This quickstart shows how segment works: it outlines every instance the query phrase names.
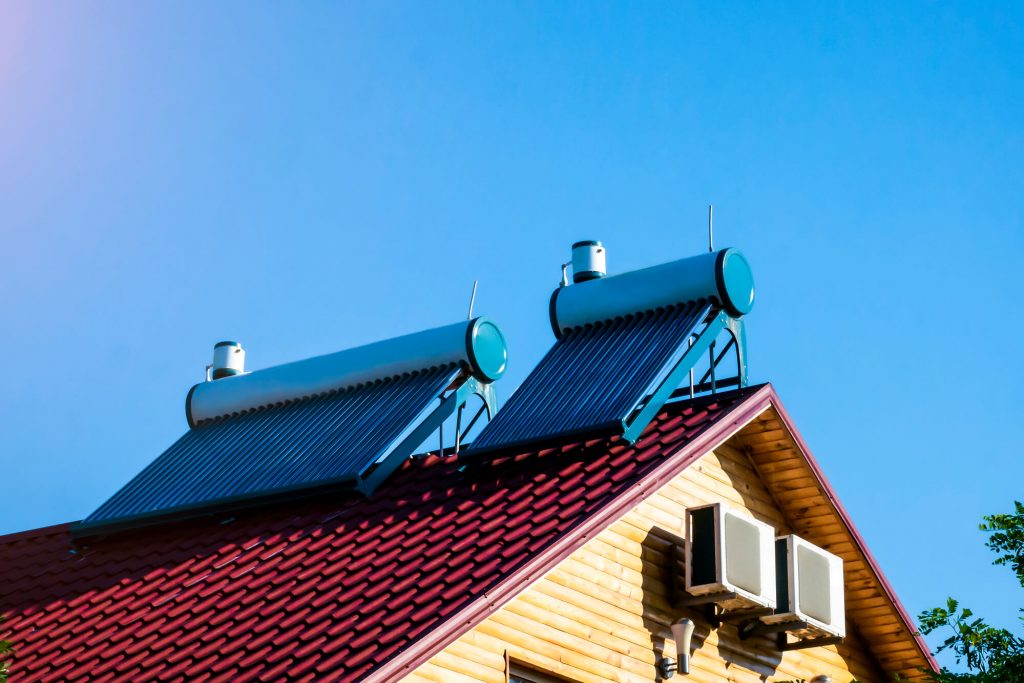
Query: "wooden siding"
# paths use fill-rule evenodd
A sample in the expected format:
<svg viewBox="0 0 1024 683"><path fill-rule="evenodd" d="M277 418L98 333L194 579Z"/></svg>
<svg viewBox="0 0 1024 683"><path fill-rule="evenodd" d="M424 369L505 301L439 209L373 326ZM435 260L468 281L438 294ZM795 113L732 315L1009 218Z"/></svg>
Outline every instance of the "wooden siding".
<svg viewBox="0 0 1024 683"><path fill-rule="evenodd" d="M711 630L700 612L676 612L669 607L671 547L683 543L685 508L722 500L774 526L780 533L803 532L814 542L815 537L805 523L794 528L778 497L809 488L806 481L796 476L791 487L769 492L762 479L763 467L775 467L767 460L755 466L741 434L706 455L560 563L556 568L407 677L410 682L505 682L507 654L514 661L581 683L610 681L647 682L658 680L655 666L663 652L676 658L668 624L685 613L697 622L690 676L673 680L750 682L806 680L828 673L836 683L889 680L874 655L876 639L883 644L896 636L873 632L870 652L857 625L848 619L846 641L840 646L819 647L781 653L767 636L740 641L735 624ZM857 566L847 573L848 596L870 583ZM831 550L850 542L840 531L824 523L820 529L836 538ZM808 507L821 516L829 516L828 503Z"/></svg>
<svg viewBox="0 0 1024 683"><path fill-rule="evenodd" d="M897 674L906 679L920 678L920 672L927 664L910 630L905 626L885 588L838 512L837 503L828 497L782 415L774 408L769 408L742 430L735 440L747 454L762 480L792 525L792 531L843 558L846 589L846 603L848 623L855 623L862 636L869 640L872 653L890 675Z"/></svg>

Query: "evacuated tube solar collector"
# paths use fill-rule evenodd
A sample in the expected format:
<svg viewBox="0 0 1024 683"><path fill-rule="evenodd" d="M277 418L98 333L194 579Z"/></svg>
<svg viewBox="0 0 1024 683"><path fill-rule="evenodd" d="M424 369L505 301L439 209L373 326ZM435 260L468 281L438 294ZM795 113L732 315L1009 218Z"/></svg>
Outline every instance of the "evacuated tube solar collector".
<svg viewBox="0 0 1024 683"><path fill-rule="evenodd" d="M368 495L454 415L457 432L468 400L477 395L481 404L476 414L456 437L456 444L484 412L491 418L497 407L493 384L507 368L507 349L501 329L486 316L314 358L242 374L242 366L234 362L232 346L216 346L220 363L210 380L196 385L187 393L186 410L190 430L106 502L71 530L76 537L95 536L176 519L221 513L276 500L287 500L345 489Z"/></svg>
<svg viewBox="0 0 1024 683"><path fill-rule="evenodd" d="M606 251L601 242L591 241L573 244L573 284L564 284L552 293L547 312L557 342L498 414L476 439L470 449L478 453L536 446L571 435L620 435L633 444L672 394L688 383L691 395L732 386L747 386L743 318L752 310L755 296L752 268L739 250L728 248L616 275L605 275ZM736 375L723 377L721 363L734 350ZM704 377L694 376L694 369L703 358L710 359ZM723 332L729 338L719 345L715 339ZM599 266L593 250L601 248Z"/></svg>

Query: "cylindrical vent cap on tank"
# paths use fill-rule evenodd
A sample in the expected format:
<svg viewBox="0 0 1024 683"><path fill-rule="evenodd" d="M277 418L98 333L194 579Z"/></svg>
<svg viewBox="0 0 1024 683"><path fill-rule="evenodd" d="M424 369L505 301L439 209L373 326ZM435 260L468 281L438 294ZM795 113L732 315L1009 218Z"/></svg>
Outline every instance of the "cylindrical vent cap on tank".
<svg viewBox="0 0 1024 683"><path fill-rule="evenodd" d="M574 283L578 283L605 277L607 272L606 261L606 251L600 241L589 240L577 242L572 245L572 257L573 279Z"/></svg>
<svg viewBox="0 0 1024 683"><path fill-rule="evenodd" d="M244 373L245 352L240 343L233 341L222 341L215 344L212 367L212 379L216 380Z"/></svg>

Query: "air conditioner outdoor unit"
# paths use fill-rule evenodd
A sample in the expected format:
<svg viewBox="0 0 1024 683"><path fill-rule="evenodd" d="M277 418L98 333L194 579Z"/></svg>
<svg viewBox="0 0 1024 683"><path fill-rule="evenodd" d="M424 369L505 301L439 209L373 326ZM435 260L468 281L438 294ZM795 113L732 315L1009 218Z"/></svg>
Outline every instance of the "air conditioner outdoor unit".
<svg viewBox="0 0 1024 683"><path fill-rule="evenodd" d="M776 589L774 544L775 530L769 525L751 518L720 503L687 509L686 591L693 596L723 594L723 601L717 601L722 608L733 610L753 607L774 609L776 602Z"/></svg>
<svg viewBox="0 0 1024 683"><path fill-rule="evenodd" d="M790 632L801 637L845 637L845 618L843 560L795 535L788 535L776 539L777 587L778 604L774 614L761 617L762 621L769 623L804 622L805 625Z"/></svg>

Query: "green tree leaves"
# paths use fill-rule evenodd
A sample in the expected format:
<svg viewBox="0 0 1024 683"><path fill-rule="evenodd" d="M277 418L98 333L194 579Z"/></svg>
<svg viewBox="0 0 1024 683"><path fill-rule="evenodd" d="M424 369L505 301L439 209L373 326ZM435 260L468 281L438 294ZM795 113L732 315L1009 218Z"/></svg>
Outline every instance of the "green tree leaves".
<svg viewBox="0 0 1024 683"><path fill-rule="evenodd" d="M960 607L959 602L950 596L945 607L937 607L921 613L918 618L922 633L929 634L942 629L949 634L936 651L952 650L958 663L964 663L970 673L958 674L945 669L933 676L934 680L943 683L1024 683L1024 640L1006 630L989 626L982 618L976 618L970 609ZM999 514L984 517L980 529L990 534L986 546L998 554L995 565L1010 565L1024 588L1024 504L1015 500L1015 512L1011 514Z"/></svg>
<svg viewBox="0 0 1024 683"><path fill-rule="evenodd" d="M986 543L987 547L999 554L993 564L1002 565L1010 565L1024 588L1024 504L1015 500L1015 514L1000 514L984 517L984 522L978 527L983 531L989 532L989 539Z"/></svg>

